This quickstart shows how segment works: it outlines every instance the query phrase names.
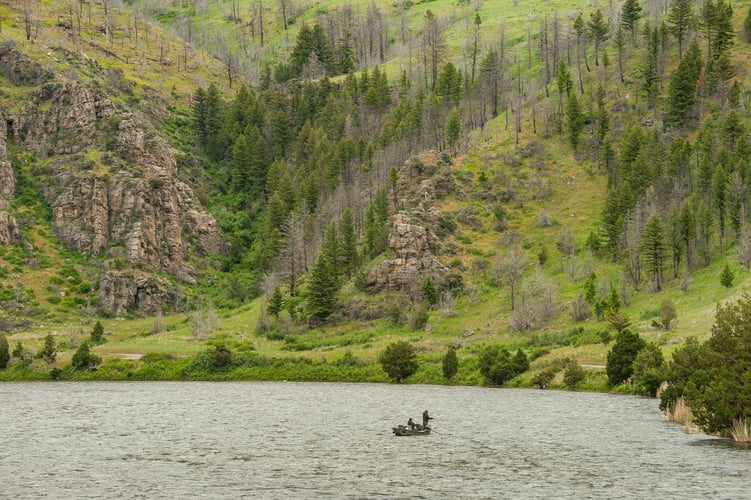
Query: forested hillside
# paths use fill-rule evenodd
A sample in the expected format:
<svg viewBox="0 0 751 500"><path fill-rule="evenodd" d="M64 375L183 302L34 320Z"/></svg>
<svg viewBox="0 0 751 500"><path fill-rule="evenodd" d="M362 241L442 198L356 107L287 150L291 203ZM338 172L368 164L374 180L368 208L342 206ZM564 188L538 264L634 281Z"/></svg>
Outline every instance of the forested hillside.
<svg viewBox="0 0 751 500"><path fill-rule="evenodd" d="M185 355L202 351L207 341L217 347L210 360L183 368L188 377L246 351L293 363L262 377L307 378L383 379L373 365L385 347L403 339L422 356L411 381L439 381L446 348L459 355L458 374L446 377L462 383L564 383L561 373L585 363L591 387L601 386L611 337L635 330L667 355L689 335L707 336L716 304L741 292L747 284L751 250L748 212L750 164L747 2L674 0L575 3L562 1L372 2L248 0L221 2L16 2L0 5L3 33L10 33L2 59L0 107L8 141L0 151L0 169L12 170L0 200L0 271L4 276L4 330L25 350L39 352L52 323L66 361L90 327L70 326L87 319L105 321L108 341L94 350L105 358L152 353ZM57 95L52 84L85 84L95 104L90 128L75 120L67 140L59 130L33 131L65 114L70 92ZM76 202L60 194L60 185L106 203ZM121 373L146 369L141 361L111 361ZM632 376L628 369L609 378L614 386ZM67 143L72 137L88 137L79 149Z"/></svg>

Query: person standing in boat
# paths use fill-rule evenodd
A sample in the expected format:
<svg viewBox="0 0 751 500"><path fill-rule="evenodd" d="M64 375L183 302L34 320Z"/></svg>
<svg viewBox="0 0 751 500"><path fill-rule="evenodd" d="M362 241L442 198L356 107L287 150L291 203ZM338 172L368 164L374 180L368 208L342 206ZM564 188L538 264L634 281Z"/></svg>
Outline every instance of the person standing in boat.
<svg viewBox="0 0 751 500"><path fill-rule="evenodd" d="M423 413L422 417L423 419L423 428L427 428L429 425L429 420L433 419L433 417L430 417L427 409Z"/></svg>

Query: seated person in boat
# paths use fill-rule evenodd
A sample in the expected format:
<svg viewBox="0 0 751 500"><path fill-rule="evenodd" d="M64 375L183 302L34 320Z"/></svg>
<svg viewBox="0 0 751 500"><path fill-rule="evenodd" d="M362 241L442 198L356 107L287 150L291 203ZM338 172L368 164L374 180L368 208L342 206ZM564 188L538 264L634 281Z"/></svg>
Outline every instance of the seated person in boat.
<svg viewBox="0 0 751 500"><path fill-rule="evenodd" d="M414 430L415 426L416 425L411 417L410 417L407 423L407 425L410 430Z"/></svg>

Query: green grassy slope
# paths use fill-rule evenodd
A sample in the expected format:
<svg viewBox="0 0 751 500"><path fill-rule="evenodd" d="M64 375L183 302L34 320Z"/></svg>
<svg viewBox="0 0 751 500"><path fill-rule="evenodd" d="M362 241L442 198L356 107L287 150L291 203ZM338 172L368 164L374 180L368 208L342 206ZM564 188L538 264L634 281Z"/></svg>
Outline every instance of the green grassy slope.
<svg viewBox="0 0 751 500"><path fill-rule="evenodd" d="M537 144L540 149L526 158L515 144L513 132L501 115L482 130L468 134L463 153L454 160L453 170L465 195L448 197L437 202L439 210L456 215L472 207L480 224L458 223L455 255L440 258L463 272L465 285L477 292L457 297L455 311L432 310L427 329L412 332L407 325L394 326L386 319L344 321L313 329L288 327L284 316L278 331L295 330L288 335L266 336L257 334L258 314L266 305L262 298L235 310L218 311L222 322L206 339L195 340L191 327L192 313L165 316L162 331L155 333L155 318L104 318L107 342L94 350L106 359L125 359L122 373L140 366L134 358L150 352L182 356L195 354L218 342L267 357L335 362L348 353L365 363L373 363L388 343L405 338L417 347L422 367L409 381L443 382L439 363L449 344L461 345L458 383L482 383L475 369L477 351L487 344L495 342L531 353L543 348L550 351L532 362L532 373L522 376L519 383L528 383L533 372L564 358L575 358L593 371L590 387L603 387L602 369L610 346L600 343L598 333L608 326L593 319L578 323L569 316L566 305L580 293L589 271L595 271L601 283L621 287L623 268L606 257L589 256L583 246L589 232L599 225L607 182L591 160L575 158L564 136L533 134L530 119L524 119L521 147ZM642 336L658 343L667 355L688 336L708 337L717 303L732 300L751 289L751 272L739 266L732 246L707 267L693 271L687 291L681 290L681 279L670 279L661 293L628 289L629 303L623 309ZM20 340L27 347L38 351L46 334L52 332L63 348L57 363L61 366L71 358L74 346L89 334L91 326L82 322L75 302L64 300L72 295L86 300L86 293L59 285L51 287L67 265L83 266L88 259L66 253L56 243L42 216L32 230L36 256L46 263L32 270L21 247L0 248L0 263L7 271L1 281L9 291L21 283L42 314L8 336L12 346ZM152 88L168 98L171 106L163 123L181 117L188 105L186 98L197 84L225 80L222 65L199 50L190 48L189 68L177 69L183 50L181 42L154 26L148 42L130 42L125 31L117 31L113 46L116 57L104 54L101 33L93 31L77 42L103 66L120 68L144 101ZM511 313L508 286L496 286L487 278L502 250L499 242L506 236L493 230L492 207L477 196L483 189L481 174L494 181L493 189L512 183L519 194L507 205L509 230L519 233L526 260L525 279L541 276L557 289L559 313L541 329L518 333L509 328ZM504 23L510 52L524 55L528 24L533 17L558 10L563 21L580 8L589 13L589 2L500 0L482 3L482 36L489 44ZM71 47L74 42L52 22L66 11L55 2L42 2L36 14L43 34L35 44L25 43L22 24L8 5L0 5L0 18L17 20L3 23L3 36L15 40L24 51L64 72L69 70L57 46ZM447 0L417 3L407 11L411 28L417 30L428 7L441 17L456 16L446 32L449 51L458 62L465 42L463 8ZM321 0L310 4L285 34L274 14L270 53L287 50L302 20L313 21L317 10L370 3ZM679 311L677 327L667 333L650 326L662 300L668 297ZM366 296L349 283L339 296L372 304L400 303L402 296ZM198 14L197 21L219 28L230 2L217 2L209 11ZM733 51L740 81L748 80L748 44L738 40ZM634 86L611 84L609 102L634 105ZM564 256L555 246L566 227L572 232L577 250L573 256ZM0 107L11 108L20 104L12 88L1 81ZM726 289L719 284L719 273L727 262L735 272L734 286ZM735 23L739 26L750 2L736 2ZM634 80L641 48L631 53L629 78ZM383 374L359 372L351 378L383 381ZM404 59L394 58L384 65L396 75ZM159 64L159 48L167 46L169 65ZM544 246L550 257L539 267L537 255ZM167 9L155 17L169 23L174 17ZM246 372L247 377L268 377L270 372ZM119 25L128 26L129 14L119 14ZM539 224L542 214L553 222L549 225ZM541 184L550 194L536 196ZM540 71L538 60L528 72ZM61 292L67 292L59 304L54 303ZM615 57L612 46L608 49L612 61ZM241 2L241 11L247 10L247 2ZM294 376L279 367L278 373ZM31 203L20 210L33 210ZM178 144L180 132L172 136Z"/></svg>

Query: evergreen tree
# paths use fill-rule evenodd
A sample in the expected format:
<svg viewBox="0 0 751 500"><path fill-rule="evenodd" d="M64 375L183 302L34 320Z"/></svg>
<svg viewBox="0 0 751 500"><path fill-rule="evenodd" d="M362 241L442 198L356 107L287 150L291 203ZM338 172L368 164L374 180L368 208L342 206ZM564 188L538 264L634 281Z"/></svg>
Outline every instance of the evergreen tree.
<svg viewBox="0 0 751 500"><path fill-rule="evenodd" d="M732 286L735 276L732 270L730 269L729 264L726 263L720 275L720 284L728 289Z"/></svg>
<svg viewBox="0 0 751 500"><path fill-rule="evenodd" d="M71 364L74 369L90 369L101 362L101 358L92 353L88 342L83 342L78 348L72 357Z"/></svg>
<svg viewBox="0 0 751 500"><path fill-rule="evenodd" d="M567 65L565 60L561 59L558 63L557 84L559 96L559 113L563 113L563 106L564 94L567 98L570 94L573 86L573 82Z"/></svg>
<svg viewBox="0 0 751 500"><path fill-rule="evenodd" d="M636 39L635 35L639 20L642 16L642 8L638 0L625 0L621 10L621 24L624 30L630 31L632 35L632 42L636 44Z"/></svg>
<svg viewBox="0 0 751 500"><path fill-rule="evenodd" d="M684 240L681 231L681 213L676 205L672 204L668 213L667 222L667 242L667 246L671 253L673 266L673 277L677 279L680 264L684 251Z"/></svg>
<svg viewBox="0 0 751 500"><path fill-rule="evenodd" d="M215 161L219 161L223 159L227 149L224 135L223 133L225 124L223 121L224 110L219 89L213 81L209 86L206 92L205 105L205 142L207 155Z"/></svg>
<svg viewBox="0 0 751 500"><path fill-rule="evenodd" d="M648 39L648 45L646 53L646 60L641 72L642 80L642 89L647 97L649 107L654 108L655 101L659 88L658 58L659 52L659 33L657 29L651 30Z"/></svg>
<svg viewBox="0 0 751 500"><path fill-rule="evenodd" d="M438 301L438 291L435 285L435 282L432 276L428 276L423 282L421 289L423 297L429 305L435 305Z"/></svg>
<svg viewBox="0 0 751 500"><path fill-rule="evenodd" d="M693 0L673 0L670 5L668 16L669 30L678 43L679 53L679 59L683 54L683 44L694 20L693 4Z"/></svg>
<svg viewBox="0 0 751 500"><path fill-rule="evenodd" d="M333 311L336 304L336 297L339 288L338 249L336 225L332 223L327 230L324 237L324 245L312 270L308 284L308 313L317 320L325 320Z"/></svg>
<svg viewBox="0 0 751 500"><path fill-rule="evenodd" d="M689 112L694 104L697 92L697 83L701 69L701 55L698 42L694 39L686 52L683 56L678 66L671 76L668 89L667 114L667 122L673 124L680 126L685 125Z"/></svg>
<svg viewBox="0 0 751 500"><path fill-rule="evenodd" d="M285 300L279 287L275 287L271 295L267 304L267 313L276 319L278 319L279 315L284 308L285 304Z"/></svg>
<svg viewBox="0 0 751 500"><path fill-rule="evenodd" d="M485 348L480 354L478 361L478 365L480 373L488 384L501 385L515 376L514 364L511 355L508 350L497 345L492 345Z"/></svg>
<svg viewBox="0 0 751 500"><path fill-rule="evenodd" d="M104 342L104 328L101 322L97 321L94 326L91 332L90 337L91 342L96 345L100 344Z"/></svg>
<svg viewBox="0 0 751 500"><path fill-rule="evenodd" d="M383 369L391 379L400 383L405 379L416 372L419 367L415 348L406 341L399 341L388 345L384 351L379 356L379 361Z"/></svg>
<svg viewBox="0 0 751 500"><path fill-rule="evenodd" d="M56 344L54 338L51 333L48 333L45 338L44 346L40 354L44 360L47 364L51 364L55 363L57 351L56 350ZM1 351L1 345L0 348Z"/></svg>
<svg viewBox="0 0 751 500"><path fill-rule="evenodd" d="M512 359L512 362L514 369L515 374L520 374L526 372L529 368L529 361L526 355L520 347Z"/></svg>
<svg viewBox="0 0 751 500"><path fill-rule="evenodd" d="M664 230L658 214L653 214L648 220L642 231L641 239L642 253L646 266L647 270L655 284L657 291L662 290L664 260L666 256L666 246L664 240Z"/></svg>
<svg viewBox="0 0 751 500"><path fill-rule="evenodd" d="M6 335L0 332L0 370L5 369L10 361L10 356L9 345Z"/></svg>
<svg viewBox="0 0 751 500"><path fill-rule="evenodd" d="M601 9L598 8L591 16L587 26L590 37L594 40L595 50L595 65L598 66L599 62L598 55L601 44L609 38L609 28L608 23L604 18Z"/></svg>
<svg viewBox="0 0 751 500"><path fill-rule="evenodd" d="M717 212L720 249L722 250L724 235L725 223L728 201L727 191L728 185L728 180L724 169L721 165L717 167L712 178L712 204Z"/></svg>
<svg viewBox="0 0 751 500"><path fill-rule="evenodd" d="M252 162L247 140L245 135L239 135L233 147L232 164L232 187L235 192L240 193L246 192L251 178L250 171L250 165Z"/></svg>
<svg viewBox="0 0 751 500"><path fill-rule="evenodd" d="M627 328L618 333L615 344L607 356L606 372L608 377L608 384L612 386L618 385L629 379L633 373L633 364L639 352L645 347L646 343L640 336Z"/></svg>
<svg viewBox="0 0 751 500"><path fill-rule="evenodd" d="M572 93L569 97L566 111L569 134L569 141L574 149L576 150L580 141L580 134L584 127L584 118L576 94Z"/></svg>
<svg viewBox="0 0 751 500"><path fill-rule="evenodd" d="M351 209L346 208L342 214L339 226L340 240L341 269L347 277L352 277L358 266L357 237L355 233L354 218Z"/></svg>
<svg viewBox="0 0 751 500"><path fill-rule="evenodd" d="M442 364L442 369L444 377L448 380L452 380L458 371L458 360L456 350L453 346L450 346L446 354L443 359Z"/></svg>
<svg viewBox="0 0 751 500"><path fill-rule="evenodd" d="M459 140L461 133L461 121L456 107L454 107L447 117L445 128L446 140L453 154L456 150L456 146Z"/></svg>
<svg viewBox="0 0 751 500"><path fill-rule="evenodd" d="M747 10L747 14L744 19L743 28L743 33L745 41L751 42L751 7Z"/></svg>
<svg viewBox="0 0 751 500"><path fill-rule="evenodd" d="M207 143L207 126L206 122L207 118L207 96L206 92L202 87L198 87L193 97L192 104L192 123L198 142L201 146L205 147Z"/></svg>

